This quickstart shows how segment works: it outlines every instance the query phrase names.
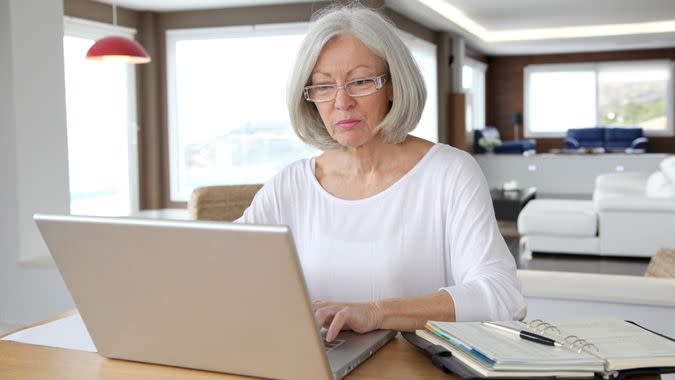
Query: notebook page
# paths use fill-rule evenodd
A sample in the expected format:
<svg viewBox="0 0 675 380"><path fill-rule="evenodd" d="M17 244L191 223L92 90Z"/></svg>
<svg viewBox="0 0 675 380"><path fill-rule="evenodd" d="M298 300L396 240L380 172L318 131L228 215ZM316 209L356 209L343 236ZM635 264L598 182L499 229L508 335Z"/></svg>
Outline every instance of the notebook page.
<svg viewBox="0 0 675 380"><path fill-rule="evenodd" d="M607 360L607 370L610 371L630 368L653 367L675 366L675 342L659 336L628 322L617 319L597 319L593 320L584 320L551 322L559 327L562 335L576 335L597 346L600 355Z"/></svg>
<svg viewBox="0 0 675 380"><path fill-rule="evenodd" d="M571 369L589 371L602 371L604 367L604 362L598 359L582 353L578 353L565 348L548 346L524 340L514 335L485 327L479 322L462 322L458 323L438 322L428 322L433 326L441 329L481 352L495 361L494 369L512 370L533 369Z"/></svg>

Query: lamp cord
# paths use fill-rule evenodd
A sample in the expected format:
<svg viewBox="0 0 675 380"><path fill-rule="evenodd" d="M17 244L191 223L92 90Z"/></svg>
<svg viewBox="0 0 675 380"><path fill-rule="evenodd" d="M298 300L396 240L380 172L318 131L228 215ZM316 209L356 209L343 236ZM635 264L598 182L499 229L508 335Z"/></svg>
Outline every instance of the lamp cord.
<svg viewBox="0 0 675 380"><path fill-rule="evenodd" d="M116 26L117 26L117 17L116 2L113 1L112 3L113 17L113 25Z"/></svg>

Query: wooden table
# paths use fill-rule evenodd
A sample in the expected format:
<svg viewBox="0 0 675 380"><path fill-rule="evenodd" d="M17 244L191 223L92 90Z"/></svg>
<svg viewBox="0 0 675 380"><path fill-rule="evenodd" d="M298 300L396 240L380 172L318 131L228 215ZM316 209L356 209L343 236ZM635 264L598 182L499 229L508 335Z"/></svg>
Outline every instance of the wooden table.
<svg viewBox="0 0 675 380"><path fill-rule="evenodd" d="M0 379L22 380L27 379L149 379L250 379L250 377L204 371L106 358L96 353L62 348L58 348L0 340ZM428 357L409 343L399 334L365 362L359 366L344 379L351 380L368 380L385 379L389 380L406 379L455 379L455 377L444 373L433 365ZM26 326L25 329L41 325L74 315L78 311L72 310L47 320Z"/></svg>
<svg viewBox="0 0 675 380"><path fill-rule="evenodd" d="M96 353L61 348L57 348L0 340L0 379L22 380L51 379L89 380L94 379L119 380L130 379L251 379L249 377L196 370L105 358ZM457 377L446 374L434 366L426 355L409 343L399 334L369 359L354 370L344 379L351 380L392 380L457 379ZM639 380L653 380L660 379L659 375L635 377Z"/></svg>
<svg viewBox="0 0 675 380"><path fill-rule="evenodd" d="M148 379L245 379L249 377L194 370L104 358L96 353L26 344L9 341L0 341L0 378L17 380L32 379ZM430 360L399 335L345 378L350 380L383 379L392 380L401 379L454 379L455 377L447 375L431 364Z"/></svg>

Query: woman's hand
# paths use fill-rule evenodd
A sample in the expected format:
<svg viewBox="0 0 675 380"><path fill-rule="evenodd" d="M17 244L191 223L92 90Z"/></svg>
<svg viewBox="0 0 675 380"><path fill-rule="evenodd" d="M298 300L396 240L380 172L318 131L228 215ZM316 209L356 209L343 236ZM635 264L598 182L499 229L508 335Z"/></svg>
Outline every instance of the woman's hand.
<svg viewBox="0 0 675 380"><path fill-rule="evenodd" d="M352 330L358 333L364 333L379 329L386 329L402 331L413 331L424 328L425 323L429 320L444 321L456 321L454 301L449 293L443 289L430 294L413 298L391 299L380 300L372 303L343 303L318 300L313 302L316 320L319 325L328 329L326 340L330 342L336 337L341 330Z"/></svg>
<svg viewBox="0 0 675 380"><path fill-rule="evenodd" d="M315 313L315 317L319 325L328 329L325 339L329 342L333 341L341 330L352 330L358 333L366 333L381 328L383 318L383 314L375 303L341 303L318 300L313 302Z"/></svg>

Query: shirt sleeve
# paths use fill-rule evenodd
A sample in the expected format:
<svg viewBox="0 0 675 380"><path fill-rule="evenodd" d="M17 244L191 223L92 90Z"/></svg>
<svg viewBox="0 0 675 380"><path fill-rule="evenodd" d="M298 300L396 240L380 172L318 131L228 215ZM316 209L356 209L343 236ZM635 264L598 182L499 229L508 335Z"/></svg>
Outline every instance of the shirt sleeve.
<svg viewBox="0 0 675 380"><path fill-rule="evenodd" d="M526 305L516 273L515 261L499 231L495 217L488 186L480 168L472 157L468 157L455 179L454 191L448 206L448 221L446 227L446 244L451 273L454 285L443 288L452 296L455 306L456 321L511 320L522 320L526 313Z"/></svg>
<svg viewBox="0 0 675 380"><path fill-rule="evenodd" d="M251 204L244 212L241 217L235 220L234 223L253 224L267 224L274 225L281 224L278 198L279 194L275 189L279 186L277 177L276 177L264 184L264 185L256 194Z"/></svg>

